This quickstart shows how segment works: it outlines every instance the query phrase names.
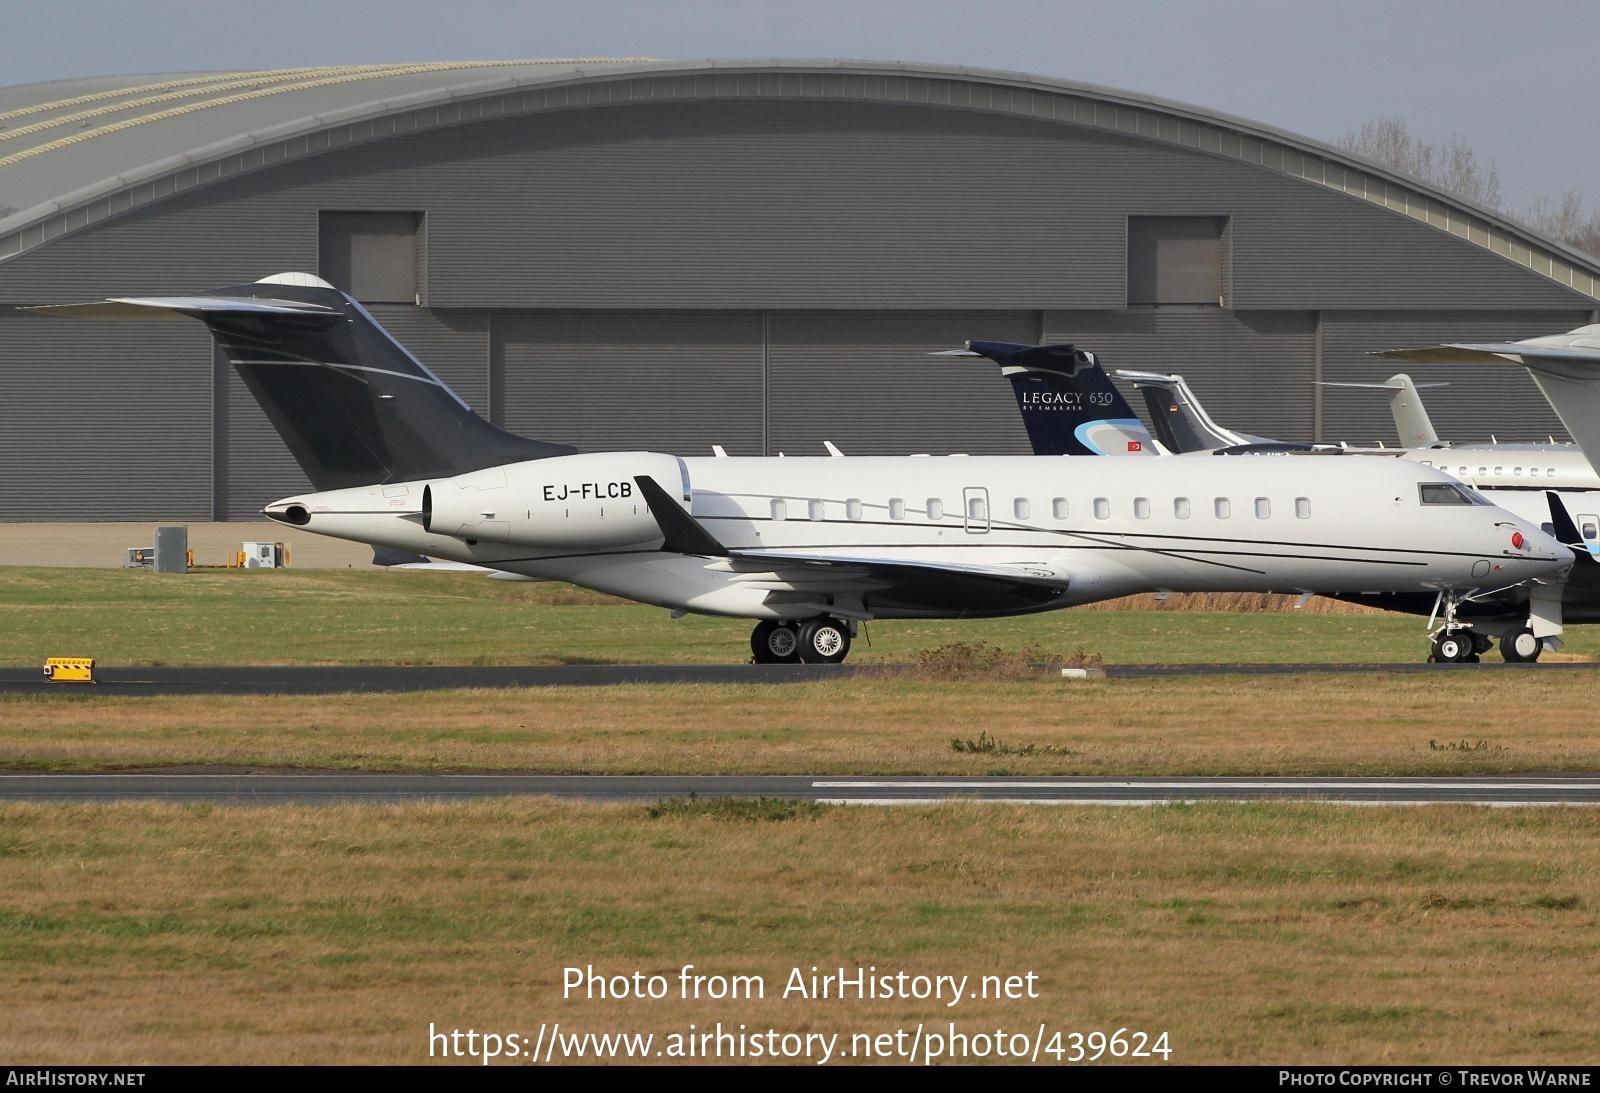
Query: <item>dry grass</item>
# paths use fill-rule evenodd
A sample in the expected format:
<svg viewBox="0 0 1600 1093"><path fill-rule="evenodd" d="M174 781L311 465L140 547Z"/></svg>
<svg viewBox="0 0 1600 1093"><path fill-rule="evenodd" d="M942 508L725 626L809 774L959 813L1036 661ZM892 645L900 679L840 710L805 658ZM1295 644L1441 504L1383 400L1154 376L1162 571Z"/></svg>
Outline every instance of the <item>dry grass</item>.
<svg viewBox="0 0 1600 1093"><path fill-rule="evenodd" d="M1587 810L1359 809L1307 806L1215 806L1128 810L962 806L901 810L801 809L776 822L748 823L737 809L590 807L518 801L407 807L8 806L0 810L0 845L9 893L0 916L0 1056L32 1063L425 1063L428 1025L526 1033L558 1019L568 1031L671 1031L718 1022L801 1031L878 1032L956 1020L964 1029L1170 1030L1174 1063L1581 1063L1599 1052L1600 833ZM788 1001L775 997L790 968L815 965L958 975L1037 973L1039 999L1002 1002ZM563 966L673 975L688 962L709 973L764 975L769 997L748 1003L562 1000Z"/></svg>
<svg viewBox="0 0 1600 1093"><path fill-rule="evenodd" d="M1401 676L1202 677L1094 682L942 681L890 675L783 687L713 685L442 692L400 695L101 698L79 693L25 699L0 697L0 767L15 769L135 769L164 766L206 766L635 773L730 773L1429 774L1600 770L1600 724L1593 716L1593 680L1585 674L1535 672ZM1007 746L1001 752L956 753L948 742L984 733Z"/></svg>

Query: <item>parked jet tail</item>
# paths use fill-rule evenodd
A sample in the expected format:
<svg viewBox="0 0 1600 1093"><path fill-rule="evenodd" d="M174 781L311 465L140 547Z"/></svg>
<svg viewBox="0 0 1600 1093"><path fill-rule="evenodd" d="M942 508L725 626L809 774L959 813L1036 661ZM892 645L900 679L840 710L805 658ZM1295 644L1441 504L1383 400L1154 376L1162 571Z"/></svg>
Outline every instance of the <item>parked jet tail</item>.
<svg viewBox="0 0 1600 1093"><path fill-rule="evenodd" d="M1424 363L1516 363L1525 367L1561 421L1591 463L1600 471L1600 325L1589 325L1558 335L1542 336L1514 342L1457 343L1421 348L1378 351L1371 355Z"/></svg>
<svg viewBox="0 0 1600 1093"><path fill-rule="evenodd" d="M1172 452L1185 453L1240 448L1253 448L1264 445L1279 449L1282 442L1235 432L1217 425L1194 395L1181 375L1123 370L1117 370L1116 376L1132 381L1145 400L1152 427L1161 443ZM1307 446L1289 445L1296 450Z"/></svg>
<svg viewBox="0 0 1600 1093"><path fill-rule="evenodd" d="M985 357L1000 365L1002 374L1010 380L1035 455L1064 455L1161 454L1159 446L1109 378L1094 355L1067 345L1032 345L972 340L966 348L936 355Z"/></svg>
<svg viewBox="0 0 1600 1093"><path fill-rule="evenodd" d="M258 282L181 297L122 298L94 303L29 308L45 315L109 319L188 317L206 323L317 491L388 482L452 476L490 466L573 453L573 447L522 438L497 428L474 413L441 379L393 339L359 303L319 278L305 274L280 274Z"/></svg>
<svg viewBox="0 0 1600 1093"><path fill-rule="evenodd" d="M1416 384L1406 373L1399 373L1380 383L1321 381L1323 387L1387 390L1390 394L1390 405L1401 447L1431 447L1440 445L1439 437L1418 392L1420 387L1443 387L1445 383Z"/></svg>

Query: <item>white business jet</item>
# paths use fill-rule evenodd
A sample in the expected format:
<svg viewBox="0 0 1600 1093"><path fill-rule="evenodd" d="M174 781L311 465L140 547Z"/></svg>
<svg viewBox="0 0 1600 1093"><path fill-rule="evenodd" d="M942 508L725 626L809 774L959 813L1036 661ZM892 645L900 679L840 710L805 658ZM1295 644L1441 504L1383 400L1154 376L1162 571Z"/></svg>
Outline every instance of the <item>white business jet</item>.
<svg viewBox="0 0 1600 1093"><path fill-rule="evenodd" d="M48 314L90 317L193 317L207 324L317 488L267 505L266 516L307 531L532 577L555 578L674 610L757 619L751 643L757 661L838 662L846 656L857 624L870 619L990 617L1045 611L1143 591L1374 591L1435 597L1448 639L1462 642L1455 610L1483 591L1561 581L1574 562L1570 549L1431 467L1339 456L1286 460L1042 460L1030 457L685 458L648 451L591 453L513 436L477 417L441 380L390 337L357 302L310 274L284 274L252 284L182 297L131 298L37 309Z"/></svg>

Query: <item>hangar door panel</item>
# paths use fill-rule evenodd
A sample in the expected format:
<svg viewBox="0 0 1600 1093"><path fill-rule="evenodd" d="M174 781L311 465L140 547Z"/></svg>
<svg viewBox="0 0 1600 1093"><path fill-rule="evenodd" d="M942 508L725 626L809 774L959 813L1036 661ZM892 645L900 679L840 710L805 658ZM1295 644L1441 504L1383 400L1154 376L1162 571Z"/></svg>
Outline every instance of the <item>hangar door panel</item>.
<svg viewBox="0 0 1600 1093"><path fill-rule="evenodd" d="M731 455L760 455L762 439L763 319L759 312L556 311L494 311L491 325L496 367L503 379L502 426L521 435L576 445L584 450L652 450L684 455L710 455L712 444L722 444Z"/></svg>
<svg viewBox="0 0 1600 1093"><path fill-rule="evenodd" d="M1313 425L1315 322L1311 312L1244 312L1189 308L1161 308L1129 312L1053 311L1046 316L1050 341L1071 342L1098 355L1107 370L1126 369L1182 374L1212 417L1221 425L1239 431L1286 440L1311 440ZM1144 401L1126 382L1119 384L1141 418L1146 416Z"/></svg>
<svg viewBox="0 0 1600 1093"><path fill-rule="evenodd" d="M202 520L210 518L211 355L209 334L199 323L70 322L0 309L0 368L7 386L0 404L0 520Z"/></svg>
<svg viewBox="0 0 1600 1093"><path fill-rule="evenodd" d="M219 459L226 462L227 476L218 497L219 507L232 519L256 518L265 503L310 488L310 483L234 368L227 366L227 435L219 440ZM440 311L397 305L372 305L367 309L394 338L437 375L481 415L488 416L488 319L484 312Z"/></svg>
<svg viewBox="0 0 1600 1093"><path fill-rule="evenodd" d="M1037 312L940 311L886 314L853 312L773 312L769 323L768 454L823 455L823 440L832 441L850 455L888 455L913 453L1028 454L1030 450L1011 389L992 362L982 359L930 357L931 352L961 348L966 340L1036 341L1038 326Z"/></svg>
<svg viewBox="0 0 1600 1093"><path fill-rule="evenodd" d="M1448 342L1514 340L1566 331L1590 321L1588 311L1428 312L1327 312L1323 319L1324 378L1331 381L1380 383L1402 371L1419 383L1449 383L1447 387L1421 390L1420 394L1441 439L1469 441L1497 439L1519 441L1568 438L1559 421L1525 370L1516 365L1422 365L1369 356L1372 350L1419 347ZM1324 436L1353 443L1398 442L1386 395L1381 392L1329 388L1324 391Z"/></svg>

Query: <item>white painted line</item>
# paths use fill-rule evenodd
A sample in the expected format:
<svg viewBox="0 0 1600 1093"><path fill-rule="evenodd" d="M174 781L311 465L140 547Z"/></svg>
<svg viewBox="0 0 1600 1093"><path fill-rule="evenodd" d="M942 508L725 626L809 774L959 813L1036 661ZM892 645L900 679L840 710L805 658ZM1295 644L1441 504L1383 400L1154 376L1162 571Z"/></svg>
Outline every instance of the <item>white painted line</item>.
<svg viewBox="0 0 1600 1093"><path fill-rule="evenodd" d="M812 788L885 789L1116 789L1308 789L1331 790L1366 789L1491 790L1600 790L1600 780L1554 780L1542 782L1468 782L1442 777L1435 781L1276 780L1248 781L1193 779L1175 781L1159 780L1094 781L1073 779L1056 781L1014 781L990 779L892 781L882 780L814 781Z"/></svg>
<svg viewBox="0 0 1600 1093"><path fill-rule="evenodd" d="M1381 800L1222 798L1190 799L1172 798L1125 799L1107 798L939 798L817 798L817 804L880 807L907 806L937 806L959 804L990 804L1101 807L1154 807L1180 805L1259 803L1328 805L1346 807L1425 807L1463 804L1491 808L1550 807L1598 807L1600 802L1570 801Z"/></svg>

